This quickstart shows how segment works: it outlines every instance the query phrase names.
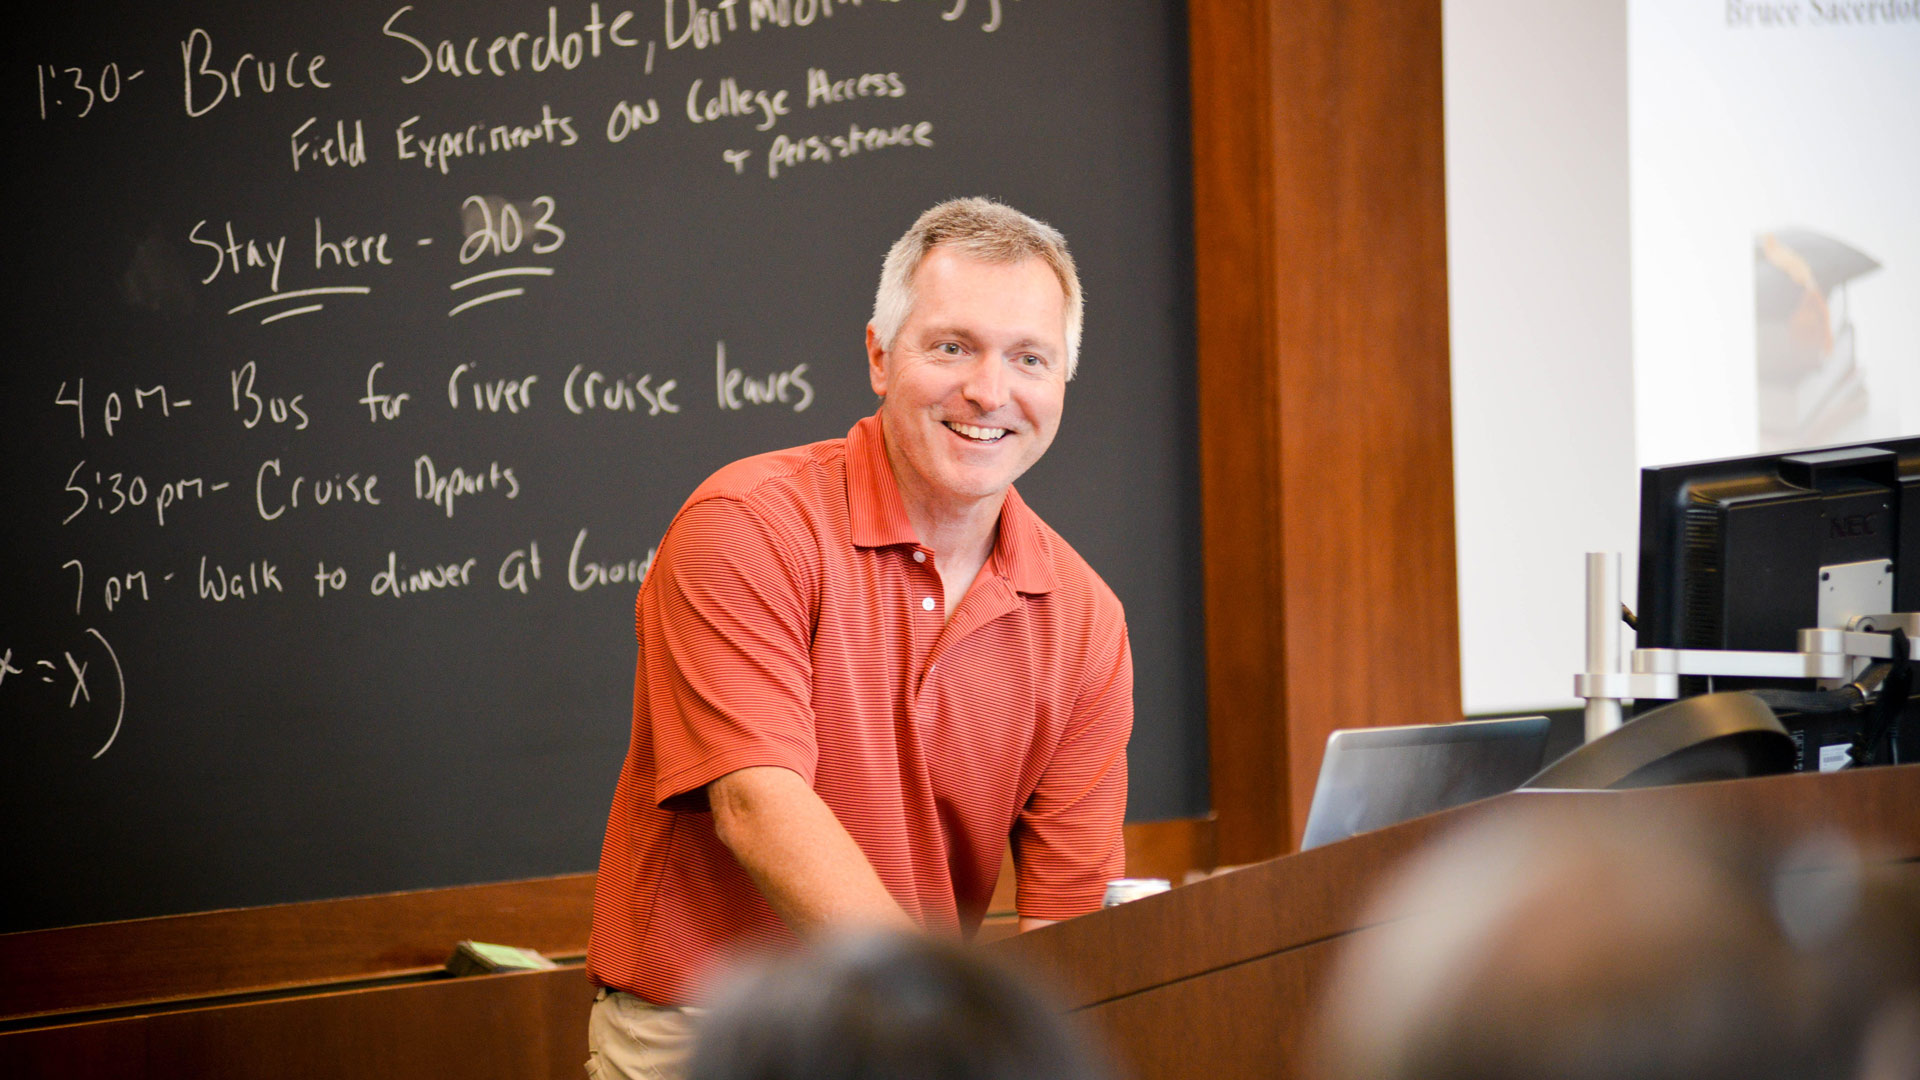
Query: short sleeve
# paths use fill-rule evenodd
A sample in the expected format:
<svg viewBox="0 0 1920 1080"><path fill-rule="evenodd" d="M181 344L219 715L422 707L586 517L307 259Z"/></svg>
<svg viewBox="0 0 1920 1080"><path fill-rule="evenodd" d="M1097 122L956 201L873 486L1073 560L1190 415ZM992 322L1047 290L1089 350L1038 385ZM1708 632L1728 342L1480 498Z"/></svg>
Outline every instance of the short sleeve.
<svg viewBox="0 0 1920 1080"><path fill-rule="evenodd" d="M1056 919L1073 917L1099 908L1107 881L1123 876L1125 863L1122 830L1127 786L1126 748L1133 718L1132 669L1130 645L1123 621L1116 618L1108 641L1094 651L1069 727L1015 822L1012 838L1016 867L1018 912L1024 917Z"/></svg>
<svg viewBox="0 0 1920 1080"><path fill-rule="evenodd" d="M655 762L655 801L666 810L705 810L705 785L740 768L769 765L790 768L812 784L817 754L811 702L810 609L805 590L806 573L767 523L748 506L731 498L711 498L684 508L668 531L640 593L638 626Z"/></svg>

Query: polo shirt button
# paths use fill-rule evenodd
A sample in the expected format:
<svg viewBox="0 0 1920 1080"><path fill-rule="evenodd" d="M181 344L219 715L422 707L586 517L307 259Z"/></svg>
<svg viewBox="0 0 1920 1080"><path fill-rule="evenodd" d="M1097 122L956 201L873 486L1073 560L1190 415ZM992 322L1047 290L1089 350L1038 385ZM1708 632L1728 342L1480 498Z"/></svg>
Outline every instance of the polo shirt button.
<svg viewBox="0 0 1920 1080"><path fill-rule="evenodd" d="M917 550L913 552L913 559L918 563L924 563L926 559L926 554L922 551Z"/></svg>
<svg viewBox="0 0 1920 1080"><path fill-rule="evenodd" d="M932 596L923 597L922 606L924 610L930 612L934 610L935 606L935 601Z"/></svg>

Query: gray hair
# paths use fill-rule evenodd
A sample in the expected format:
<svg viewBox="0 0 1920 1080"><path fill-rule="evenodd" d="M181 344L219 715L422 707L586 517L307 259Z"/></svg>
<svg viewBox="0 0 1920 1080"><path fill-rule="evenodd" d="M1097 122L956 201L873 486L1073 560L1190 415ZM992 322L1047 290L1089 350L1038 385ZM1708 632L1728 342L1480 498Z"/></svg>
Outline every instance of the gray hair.
<svg viewBox="0 0 1920 1080"><path fill-rule="evenodd" d="M915 301L913 279L922 260L936 247L947 246L972 257L995 263L1017 263L1029 258L1041 258L1058 279L1066 299L1067 379L1075 375L1082 332L1084 300L1075 265L1060 231L1004 204L987 198L973 197L945 201L924 212L890 250L884 262L871 322L881 346L890 350Z"/></svg>

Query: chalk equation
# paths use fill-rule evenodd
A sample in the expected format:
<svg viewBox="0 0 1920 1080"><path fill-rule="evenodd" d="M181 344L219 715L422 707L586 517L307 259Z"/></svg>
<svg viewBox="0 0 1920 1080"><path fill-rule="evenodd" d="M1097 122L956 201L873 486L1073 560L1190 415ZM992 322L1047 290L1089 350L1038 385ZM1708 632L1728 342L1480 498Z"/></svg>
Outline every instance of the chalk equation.
<svg viewBox="0 0 1920 1080"><path fill-rule="evenodd" d="M83 631L82 641L68 648L51 650L47 655L35 655L0 644L0 702L26 701L21 714L35 712L33 705L112 716L111 727L104 740L90 756L95 761L105 754L119 737L126 715L127 699L125 671L114 648L101 631L90 626Z"/></svg>

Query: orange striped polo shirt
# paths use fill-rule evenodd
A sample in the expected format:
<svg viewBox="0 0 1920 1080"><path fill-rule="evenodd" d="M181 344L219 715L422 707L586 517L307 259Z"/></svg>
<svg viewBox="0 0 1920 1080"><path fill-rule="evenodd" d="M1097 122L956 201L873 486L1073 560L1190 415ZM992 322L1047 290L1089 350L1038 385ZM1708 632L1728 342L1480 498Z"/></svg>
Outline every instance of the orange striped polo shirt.
<svg viewBox="0 0 1920 1080"><path fill-rule="evenodd" d="M1009 839L1016 853L1018 909L1026 917L1065 918L1098 908L1106 881L1121 875L1127 741L1132 721L1132 667L1122 605L1088 565L1009 489L990 558L949 622L932 551L918 543L895 485L878 417L868 417L840 439L749 458L718 471L689 498L670 527L637 597L638 644L631 743L614 797L597 880L587 968L594 980L666 1006L690 1003L715 961L732 952L788 945L790 933L715 833L704 786L727 773L750 766L783 766L806 778L857 842L891 894L923 927L970 935L985 913Z"/></svg>

